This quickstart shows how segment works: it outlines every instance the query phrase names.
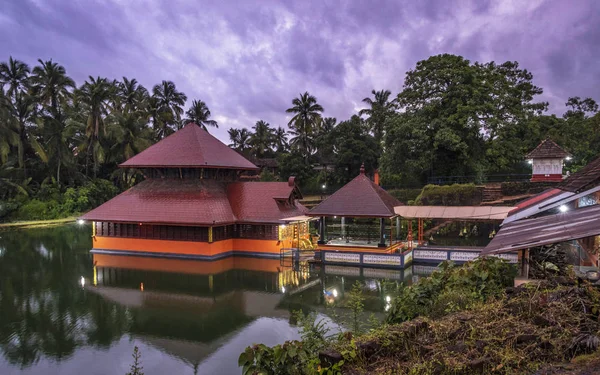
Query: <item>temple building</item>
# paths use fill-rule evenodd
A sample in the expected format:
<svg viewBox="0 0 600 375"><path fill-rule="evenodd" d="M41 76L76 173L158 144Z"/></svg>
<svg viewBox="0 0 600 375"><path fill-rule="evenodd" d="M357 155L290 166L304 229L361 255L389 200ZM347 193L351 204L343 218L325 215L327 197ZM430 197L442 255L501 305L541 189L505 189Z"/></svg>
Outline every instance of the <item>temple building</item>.
<svg viewBox="0 0 600 375"><path fill-rule="evenodd" d="M145 180L81 217L81 219L93 222L93 253L129 255L143 255L213 260L233 255L269 257L280 257L279 228L283 218L302 215L307 211L298 201L302 196L292 177L286 182L250 182L243 179L259 170L255 165L195 124L188 124L183 128L121 164L121 168L136 168L143 172Z"/></svg>
<svg viewBox="0 0 600 375"><path fill-rule="evenodd" d="M534 150L529 153L526 157L532 165L532 175L531 182L560 182L563 178L563 173L564 159L570 159L571 155L560 147L554 142L547 138L540 143Z"/></svg>

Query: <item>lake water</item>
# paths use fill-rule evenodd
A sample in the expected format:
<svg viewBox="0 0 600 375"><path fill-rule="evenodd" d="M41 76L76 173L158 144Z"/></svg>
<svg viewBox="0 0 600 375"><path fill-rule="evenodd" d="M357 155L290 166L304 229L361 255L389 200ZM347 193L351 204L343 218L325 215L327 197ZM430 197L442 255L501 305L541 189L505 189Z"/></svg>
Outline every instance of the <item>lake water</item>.
<svg viewBox="0 0 600 375"><path fill-rule="evenodd" d="M358 280L363 291L366 312L382 317L389 306L389 294L403 281L408 283L431 272L433 267L415 266L403 271L398 271L331 266L325 268L293 267L284 261L247 258L231 258L213 262L207 262L91 255L91 229L87 226L69 225L51 228L0 232L0 374L104 374L125 375L129 370L135 345L140 349L145 374L240 374L236 359L246 346L256 343L272 345L299 337L290 312L297 310L312 311L327 320L335 306L342 304L353 284ZM339 307L335 314L344 315L345 310Z"/></svg>

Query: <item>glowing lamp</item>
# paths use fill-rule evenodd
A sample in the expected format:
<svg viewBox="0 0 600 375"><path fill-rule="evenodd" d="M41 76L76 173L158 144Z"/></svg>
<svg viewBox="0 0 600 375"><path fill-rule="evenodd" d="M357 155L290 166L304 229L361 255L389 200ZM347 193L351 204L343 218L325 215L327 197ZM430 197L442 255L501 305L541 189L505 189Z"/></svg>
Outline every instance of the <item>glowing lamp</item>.
<svg viewBox="0 0 600 375"><path fill-rule="evenodd" d="M563 213L568 211L568 207L566 205L562 205L559 207L559 211Z"/></svg>
<svg viewBox="0 0 600 375"><path fill-rule="evenodd" d="M82 219L78 219L77 222L79 225L82 225L86 222Z"/></svg>

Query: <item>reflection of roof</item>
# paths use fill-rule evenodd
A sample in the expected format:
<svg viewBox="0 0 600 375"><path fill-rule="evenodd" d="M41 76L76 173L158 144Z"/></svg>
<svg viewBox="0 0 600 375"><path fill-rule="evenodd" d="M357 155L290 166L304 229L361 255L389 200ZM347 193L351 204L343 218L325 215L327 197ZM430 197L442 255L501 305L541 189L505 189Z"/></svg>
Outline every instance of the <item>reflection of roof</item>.
<svg viewBox="0 0 600 375"><path fill-rule="evenodd" d="M442 219L487 220L503 220L514 207L482 206L399 206L394 208L396 214L406 218Z"/></svg>
<svg viewBox="0 0 600 375"><path fill-rule="evenodd" d="M331 216L386 218L395 216L394 207L403 204L373 182L362 171L359 175L326 199L314 208L307 214L310 216Z"/></svg>
<svg viewBox="0 0 600 375"><path fill-rule="evenodd" d="M295 216L304 214L306 210L296 199L301 197L299 190L294 186L290 186L288 182L240 182L230 184L227 189L231 207L238 222L250 223L277 222L286 217Z"/></svg>
<svg viewBox="0 0 600 375"><path fill-rule="evenodd" d="M600 156L589 163L579 171L571 175L562 182L558 187L563 190L577 193L588 189L600 184Z"/></svg>
<svg viewBox="0 0 600 375"><path fill-rule="evenodd" d="M532 151L526 155L526 158L531 159L556 158L564 158L571 155L564 150L554 142L549 139L545 139Z"/></svg>
<svg viewBox="0 0 600 375"><path fill-rule="evenodd" d="M255 165L195 124L189 124L180 130L158 142L120 165L122 167L184 167L207 168L224 168L248 170L254 170L258 169Z"/></svg>
<svg viewBox="0 0 600 375"><path fill-rule="evenodd" d="M83 220L119 222L134 222L159 224L185 224L189 225L200 224L210 225L214 224L227 224L235 222L235 217L228 201L224 183L213 180L192 180L150 179L142 182L82 216Z"/></svg>
<svg viewBox="0 0 600 375"><path fill-rule="evenodd" d="M598 225L600 218L600 205L595 205L564 213L517 221L511 223L505 224L492 241L487 245L482 254L494 254L501 253L544 245L558 243L593 236L600 234L600 225Z"/></svg>
<svg viewBox="0 0 600 375"><path fill-rule="evenodd" d="M203 225L224 225L238 222L249 223L279 223L280 219L304 214L306 209L295 200L301 196L297 188L286 182L237 182L228 184L220 181L205 179L201 180L175 179L150 179L144 181L84 215L80 218L92 221L162 224Z"/></svg>

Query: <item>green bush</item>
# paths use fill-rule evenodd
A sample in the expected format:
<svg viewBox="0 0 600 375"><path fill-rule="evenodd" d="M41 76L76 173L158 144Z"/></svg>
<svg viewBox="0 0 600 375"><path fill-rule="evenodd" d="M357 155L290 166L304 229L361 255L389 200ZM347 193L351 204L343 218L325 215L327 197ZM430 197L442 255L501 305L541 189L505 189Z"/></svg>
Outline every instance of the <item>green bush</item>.
<svg viewBox="0 0 600 375"><path fill-rule="evenodd" d="M497 257L488 257L476 259L459 267L452 262L441 263L440 270L433 273L430 277L420 280L417 284L401 289L390 310L386 319L388 323L397 323L409 320L419 316L442 316L449 312L462 310L500 296L506 287L512 286L516 275L516 267Z"/></svg>
<svg viewBox="0 0 600 375"><path fill-rule="evenodd" d="M0 207L0 217L1 219L4 211L13 220L48 220L76 215L92 209L100 205L115 196L118 192L118 188L109 181L98 179L79 187L68 187L62 195L55 185L47 184L43 185L33 199L23 200L20 205L16 202L6 206L5 210ZM19 208L15 210L15 205Z"/></svg>
<svg viewBox="0 0 600 375"><path fill-rule="evenodd" d="M471 205L478 205L481 203L482 197L481 189L474 184L455 184L442 186L434 185L428 185L424 187L420 194L415 200L415 205L437 205L448 206Z"/></svg>

